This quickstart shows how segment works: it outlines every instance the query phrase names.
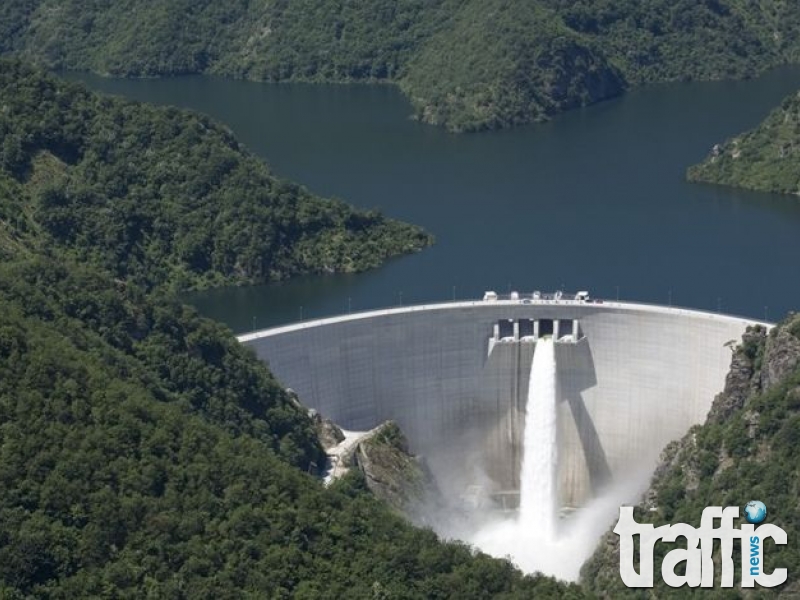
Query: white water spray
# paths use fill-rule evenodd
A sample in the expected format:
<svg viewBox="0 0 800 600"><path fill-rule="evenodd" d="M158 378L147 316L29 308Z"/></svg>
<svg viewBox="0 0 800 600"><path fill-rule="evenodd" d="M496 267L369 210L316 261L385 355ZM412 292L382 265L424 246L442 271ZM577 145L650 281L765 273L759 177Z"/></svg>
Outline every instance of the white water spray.
<svg viewBox="0 0 800 600"><path fill-rule="evenodd" d="M520 509L513 518L498 516L486 523L476 532L464 532L462 539L466 539L484 551L498 557L508 557L525 572L540 572L570 581L577 581L581 566L591 554L602 534L607 531L619 514L619 506L635 500L647 486L652 466L630 473L628 477L605 490L603 496L593 499L562 522L558 521L557 468L558 458L557 449L556 365L553 339L539 339L531 368L525 422L523 456L521 470Z"/></svg>
<svg viewBox="0 0 800 600"><path fill-rule="evenodd" d="M558 457L557 446L556 366L553 339L543 338L537 342L531 367L527 402L520 481L519 526L527 531L538 531L544 539L551 540L556 536L558 512L557 482L556 478Z"/></svg>

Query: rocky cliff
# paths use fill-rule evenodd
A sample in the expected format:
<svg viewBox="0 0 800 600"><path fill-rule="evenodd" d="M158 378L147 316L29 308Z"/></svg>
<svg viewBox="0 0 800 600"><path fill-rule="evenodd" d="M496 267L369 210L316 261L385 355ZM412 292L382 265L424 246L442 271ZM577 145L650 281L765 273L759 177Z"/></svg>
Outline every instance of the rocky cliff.
<svg viewBox="0 0 800 600"><path fill-rule="evenodd" d="M407 440L396 423L389 421L376 428L373 434L361 441L355 453L355 464L364 474L368 488L377 496L396 509L415 519L419 517L422 509L436 489L433 478L423 459L410 453Z"/></svg>
<svg viewBox="0 0 800 600"><path fill-rule="evenodd" d="M374 495L396 510L416 521L421 521L423 509L429 501L436 501L438 494L433 477L422 458L411 454L406 437L394 421L386 421L368 432L344 432L333 422L312 411L312 419L318 436L328 456L328 463L324 475L326 482L331 483L356 468L363 476L366 486Z"/></svg>
<svg viewBox="0 0 800 600"><path fill-rule="evenodd" d="M684 522L697 526L704 506L743 506L750 500L759 499L768 506L768 520L785 529L790 543L785 546L771 546L767 552L767 572L777 567L788 567L790 581L771 592L780 597L798 597L800 590L797 577L800 561L796 543L800 534L800 342L800 315L791 316L767 334L763 328L751 328L743 337L742 343L733 353L731 369L723 392L715 399L705 424L694 428L681 439L670 444L664 451L649 488L635 509L635 518L641 523L661 524ZM603 598L642 598L685 597L689 590L667 588L659 578L661 558L673 547L686 545L658 543L655 550L656 587L645 592L630 590L623 585L619 576L619 538L610 531L601 541L595 553L582 570L582 582L588 590ZM756 590L737 590L746 597L756 597ZM700 596L713 590L693 590Z"/></svg>

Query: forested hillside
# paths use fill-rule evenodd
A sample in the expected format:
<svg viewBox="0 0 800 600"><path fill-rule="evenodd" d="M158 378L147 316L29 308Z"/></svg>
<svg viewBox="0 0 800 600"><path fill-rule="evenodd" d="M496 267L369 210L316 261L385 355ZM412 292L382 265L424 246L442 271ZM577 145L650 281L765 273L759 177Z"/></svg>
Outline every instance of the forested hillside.
<svg viewBox="0 0 800 600"><path fill-rule="evenodd" d="M0 265L0 490L0 598L168 597L175 598L359 598L376 597L431 598L544 597L582 597L578 590L544 579L524 577L507 562L476 555L462 545L440 543L432 532L415 529L369 495L360 479L350 478L329 491L305 471L320 452L307 415L292 403L251 353L238 345L230 333L168 298L149 298L129 284L115 283L103 275L53 255Z"/></svg>
<svg viewBox="0 0 800 600"><path fill-rule="evenodd" d="M782 0L515 0L319 0L254 0L246 2L135 0L125 3L98 3L81 0L11 0L0 5L0 52L20 54L59 68L88 69L102 73L137 76L212 73L270 81L305 80L318 81L387 80L399 82L422 119L457 131L503 127L542 119L553 113L620 94L627 86L656 81L750 76L777 64L800 61L800 12L793 3Z"/></svg>
<svg viewBox="0 0 800 600"><path fill-rule="evenodd" d="M756 128L714 147L710 155L700 164L688 169L688 180L707 182L769 192L800 195L800 92L788 98Z"/></svg>
<svg viewBox="0 0 800 600"><path fill-rule="evenodd" d="M389 256L419 250L432 240L419 228L389 219L375 212L358 211L343 203L314 196L298 185L273 177L264 163L240 146L229 131L204 116L177 109L155 107L90 93L80 86L55 79L20 63L0 60L0 169L16 192L7 201L6 216L26 214L43 245L55 246L66 255L103 266L117 277L133 280L147 287L165 284L181 289L275 280L299 273L361 270L377 266Z"/></svg>
<svg viewBox="0 0 800 600"><path fill-rule="evenodd" d="M744 597L761 598L774 597L797 598L800 593L800 552L796 541L800 538L800 387L800 316L794 315L767 334L763 328L752 328L745 336L743 345L735 352L724 390L715 400L705 424L693 428L683 439L671 443L665 450L649 491L634 513L638 523L652 523L657 527L664 524L683 523L699 526L702 512L706 506L743 506L750 500L762 500L768 508L767 520L787 531L788 544L780 546L768 542L765 551L766 573L777 567L788 568L789 580L780 587L770 590L757 588ZM626 588L619 577L619 538L610 532L581 572L586 590L604 598L674 598L697 597L728 598L741 597L737 590L710 590L667 587L659 577L661 560L669 550L682 544L656 543L654 557L656 587L646 595ZM735 582L740 582L740 553L734 547Z"/></svg>
<svg viewBox="0 0 800 600"><path fill-rule="evenodd" d="M289 250L262 248L264 264L279 264L283 276L316 263L276 263L272 252L293 256L299 239L310 246L329 243L330 231L347 238L351 220L367 219L348 241L348 252L388 247L373 219L339 203L317 199L293 185L276 181L224 131L203 117L103 98L16 64L1 63L0 107L3 156L0 175L0 597L11 600L27 598L455 598L584 598L580 589L545 578L524 576L507 562L476 553L461 544L441 543L432 532L414 528L369 494L356 473L327 490L313 474L322 450L307 412L282 389L261 362L223 327L201 318L169 291L184 267L178 251L194 231L181 223L200 211L197 228L224 220L210 204L224 198L229 228L275 222ZM211 262L181 282L226 280ZM383 223L401 239L424 239L416 229ZM157 178L157 169L174 169L179 179Z"/></svg>
<svg viewBox="0 0 800 600"><path fill-rule="evenodd" d="M458 131L505 127L544 119L559 111L591 103L620 94L626 85L623 74L609 60L597 43L567 27L557 14L536 2L508 2L504 0L487 0L480 2L462 3L447 24L429 39L412 58L401 84L422 120Z"/></svg>

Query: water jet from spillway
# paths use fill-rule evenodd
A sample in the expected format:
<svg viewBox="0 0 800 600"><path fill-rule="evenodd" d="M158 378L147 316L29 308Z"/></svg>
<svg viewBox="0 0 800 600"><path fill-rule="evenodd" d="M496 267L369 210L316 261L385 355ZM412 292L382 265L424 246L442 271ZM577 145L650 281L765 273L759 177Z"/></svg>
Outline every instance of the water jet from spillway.
<svg viewBox="0 0 800 600"><path fill-rule="evenodd" d="M460 536L491 555L508 558L526 573L539 572L569 581L577 581L582 564L588 559L598 540L613 522L619 505L634 500L646 486L650 471L631 472L630 477L613 485L601 496L591 500L579 510L563 519L559 519L560 505L558 490L558 447L557 366L553 339L547 337L537 341L530 370L523 440L523 452L520 476L520 500L517 515L490 520L472 534L464 533Z"/></svg>
<svg viewBox="0 0 800 600"><path fill-rule="evenodd" d="M552 539L556 536L558 505L556 479L558 455L557 444L556 367L553 339L543 338L537 342L531 366L527 402L523 446L523 455L520 477L520 500L518 520L520 527L526 530L538 529L544 539Z"/></svg>

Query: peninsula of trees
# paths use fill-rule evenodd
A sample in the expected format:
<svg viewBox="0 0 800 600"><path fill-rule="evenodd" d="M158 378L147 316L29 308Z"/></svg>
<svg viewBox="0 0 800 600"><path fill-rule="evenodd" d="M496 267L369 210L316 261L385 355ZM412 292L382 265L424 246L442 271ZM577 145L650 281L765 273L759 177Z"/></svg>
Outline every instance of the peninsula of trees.
<svg viewBox="0 0 800 600"><path fill-rule="evenodd" d="M417 227L389 219L375 212L358 211L342 202L320 198L293 183L272 176L266 164L242 147L227 129L202 115L171 108L160 108L90 93L81 86L54 79L18 62L0 61L0 162L8 192L0 217L8 225L27 223L27 234L36 233L40 244L79 261L101 265L115 277L136 282L149 288L163 283L179 289L271 281L302 273L356 271L374 267L390 256L416 251L431 243L432 237Z"/></svg>
<svg viewBox="0 0 800 600"><path fill-rule="evenodd" d="M800 92L784 99L780 107L776 109L756 128L723 143L715 145L710 155L701 163L690 168L687 174L689 180L719 184L766 192L800 195Z"/></svg>

